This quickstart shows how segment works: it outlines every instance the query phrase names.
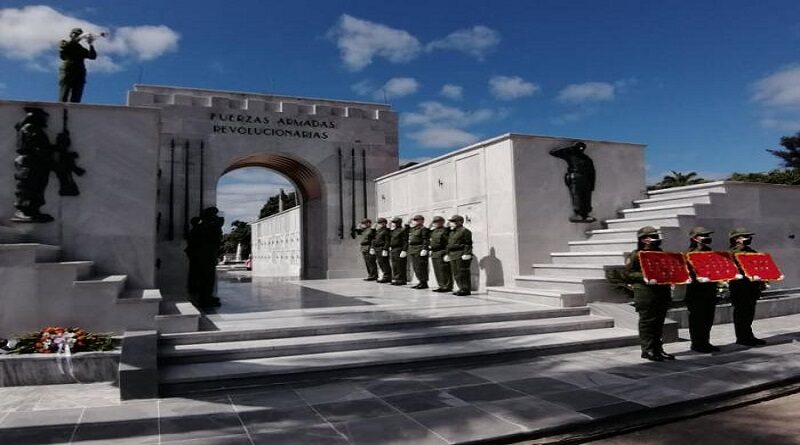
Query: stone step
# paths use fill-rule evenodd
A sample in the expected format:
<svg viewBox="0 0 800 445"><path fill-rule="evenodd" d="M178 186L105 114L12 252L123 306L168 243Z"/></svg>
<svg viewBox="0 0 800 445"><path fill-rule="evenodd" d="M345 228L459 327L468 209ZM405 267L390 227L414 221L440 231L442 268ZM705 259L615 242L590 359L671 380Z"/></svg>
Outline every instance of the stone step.
<svg viewBox="0 0 800 445"><path fill-rule="evenodd" d="M405 311L366 314L350 317L345 314L341 316L330 316L319 319L312 317L304 317L296 319L269 319L251 320L236 330L228 330L231 326L226 326L226 330L189 333L162 334L159 342L163 345L210 343L237 341L351 333L381 330L397 330L428 327L462 325L466 324L576 316L588 314L588 308L555 308L551 307L519 304L510 305L485 305L474 310L444 309L434 309L422 311Z"/></svg>
<svg viewBox="0 0 800 445"><path fill-rule="evenodd" d="M556 291L549 291L538 289L533 289L518 287L486 287L487 292L490 297L501 298L522 302L547 305L557 307L580 307L586 305L585 296L581 293L568 293Z"/></svg>
<svg viewBox="0 0 800 445"><path fill-rule="evenodd" d="M94 263L93 261L63 261L61 262L42 262L35 265L37 269L45 273L51 273L59 269L71 269L73 272L71 276L73 281L78 280L83 280L88 278L91 276Z"/></svg>
<svg viewBox="0 0 800 445"><path fill-rule="evenodd" d="M0 244L10 244L23 243L28 241L28 236L24 233L13 227L2 225L0 225Z"/></svg>
<svg viewBox="0 0 800 445"><path fill-rule="evenodd" d="M12 244L0 244L0 266L14 266L27 264L31 264L35 262L55 262L59 261L60 255L60 247L52 245L33 243L14 243Z"/></svg>
<svg viewBox="0 0 800 445"><path fill-rule="evenodd" d="M187 301L162 301L159 307L159 313L155 317L156 327L159 333L164 334L168 333L195 332L199 330L199 321L201 317L200 311L191 303Z"/></svg>
<svg viewBox="0 0 800 445"><path fill-rule="evenodd" d="M677 187L659 190L648 191L647 194L649 198L663 197L667 196L678 197L690 196L695 193L702 191L718 193L725 193L725 181L717 181L706 183L693 185L689 186Z"/></svg>
<svg viewBox="0 0 800 445"><path fill-rule="evenodd" d="M444 363L452 364L462 361L473 361L506 357L543 355L633 345L639 340L637 334L631 330L616 328L586 330L472 340L456 342L426 344L289 356L165 366L160 368L160 390L162 395L200 390L247 386L267 382L271 383L306 379L323 374L327 376L345 374L349 371L362 374L369 369L384 369L393 367L416 368Z"/></svg>
<svg viewBox="0 0 800 445"><path fill-rule="evenodd" d="M707 190L702 190L695 192L690 192L683 196L679 195L667 195L637 200L632 203L638 208L647 208L655 206L659 206L673 204L711 204L713 197L724 195L721 193L713 193Z"/></svg>
<svg viewBox="0 0 800 445"><path fill-rule="evenodd" d="M509 337L559 332L607 328L613 327L613 318L586 315L573 317L561 317L550 319L522 320L448 326L441 326L402 330L372 331L366 332L230 342L162 346L159 350L159 362L167 364L182 364L310 354L383 348L424 344L448 343L487 338Z"/></svg>
<svg viewBox="0 0 800 445"><path fill-rule="evenodd" d="M620 211L620 215L624 218L651 217L672 217L678 215L696 215L696 207L700 204L691 204L674 204L636 208L625 209Z"/></svg>
<svg viewBox="0 0 800 445"><path fill-rule="evenodd" d="M605 279L607 270L611 268L620 268L623 266L609 266L601 264L532 264L534 276L543 277L570 277L590 279Z"/></svg>
<svg viewBox="0 0 800 445"><path fill-rule="evenodd" d="M762 293L762 299L766 299L790 295L800 294L800 287L795 287L793 288L781 288L765 290Z"/></svg>
<svg viewBox="0 0 800 445"><path fill-rule="evenodd" d="M516 286L529 289L552 291L556 291L564 293L585 293L584 279L572 277L539 277L531 275L514 276Z"/></svg>
<svg viewBox="0 0 800 445"><path fill-rule="evenodd" d="M659 228L666 226L673 227L689 226L695 218L691 215L673 215L675 216L639 217L629 217L618 219L610 219L606 221L607 228L612 229L620 229L625 228L634 229L638 229L644 226L652 226Z"/></svg>
<svg viewBox="0 0 800 445"><path fill-rule="evenodd" d="M632 243L636 243L636 236L637 230L642 226L631 227L598 229L586 231L589 238L587 241L598 241L596 242L612 240L629 239ZM682 236L680 226L661 226L659 229L665 238L677 237Z"/></svg>
<svg viewBox="0 0 800 445"><path fill-rule="evenodd" d="M630 252L636 248L635 232L631 238L621 238L601 240L570 241L568 244L569 246L570 252L591 252L614 251Z"/></svg>
<svg viewBox="0 0 800 445"><path fill-rule="evenodd" d="M581 265L586 264L613 265L624 265L625 259L625 251L595 251L593 252L555 252L550 254L552 260L554 264L577 264Z"/></svg>
<svg viewBox="0 0 800 445"><path fill-rule="evenodd" d="M127 275L109 275L85 280L78 280L73 283L73 291L76 295L85 296L90 296L93 298L102 298L115 299L119 298L126 285Z"/></svg>

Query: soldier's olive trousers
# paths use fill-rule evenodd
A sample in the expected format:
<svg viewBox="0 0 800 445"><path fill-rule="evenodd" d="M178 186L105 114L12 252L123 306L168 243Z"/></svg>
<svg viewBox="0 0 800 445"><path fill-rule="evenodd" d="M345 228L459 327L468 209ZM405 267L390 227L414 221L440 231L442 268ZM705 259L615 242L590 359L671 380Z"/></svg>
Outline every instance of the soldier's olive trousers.
<svg viewBox="0 0 800 445"><path fill-rule="evenodd" d="M663 328L667 312L669 308L671 298L670 293L670 287L661 285L642 285L634 285L634 304L639 316L638 328L641 347L643 352L658 352L663 350Z"/></svg>
<svg viewBox="0 0 800 445"><path fill-rule="evenodd" d="M453 278L450 264L443 261L444 252L432 253L432 260L434 272L438 287L442 289L452 290L453 286Z"/></svg>
<svg viewBox="0 0 800 445"><path fill-rule="evenodd" d="M376 255L372 255L368 252L362 252L362 256L363 256L368 274L367 278L372 279L377 279L378 275L378 269Z"/></svg>
<svg viewBox="0 0 800 445"><path fill-rule="evenodd" d="M760 284L744 280L730 281L730 297L733 308L733 318L736 337L737 341L746 341L751 340L755 337L752 330L752 323L754 319L757 302L761 295Z"/></svg>
<svg viewBox="0 0 800 445"><path fill-rule="evenodd" d="M458 287L459 291L464 291L471 292L471 270L470 268L472 260L461 260L461 254L449 254L450 258L451 273L452 273L454 280Z"/></svg>
<svg viewBox="0 0 800 445"><path fill-rule="evenodd" d="M396 282L405 283L407 282L407 258L401 258L400 254L402 250L401 248L392 248L390 252L391 263L392 277L392 281Z"/></svg>
<svg viewBox="0 0 800 445"><path fill-rule="evenodd" d="M376 254L377 263L381 271L382 275L381 280L390 280L392 277L392 270L389 256L383 256L382 251L378 250Z"/></svg>
<svg viewBox="0 0 800 445"><path fill-rule="evenodd" d="M690 284L687 289L685 301L689 314L689 326L691 342L692 346L705 346L710 344L710 333L714 321L716 305L716 284L712 283Z"/></svg>
<svg viewBox="0 0 800 445"><path fill-rule="evenodd" d="M413 270L416 277L419 282L427 284L429 277L429 267L428 256L424 256L424 257L417 253L409 254L410 256Z"/></svg>

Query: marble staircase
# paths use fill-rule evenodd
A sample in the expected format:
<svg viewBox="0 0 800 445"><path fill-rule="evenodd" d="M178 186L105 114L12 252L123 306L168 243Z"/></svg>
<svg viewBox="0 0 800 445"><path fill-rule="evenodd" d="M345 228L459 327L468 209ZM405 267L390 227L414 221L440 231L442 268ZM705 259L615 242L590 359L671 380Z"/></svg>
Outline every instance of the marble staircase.
<svg viewBox="0 0 800 445"><path fill-rule="evenodd" d="M94 331L121 333L127 329L153 329L161 300L160 292L156 289L131 289L126 286L127 276L103 274L95 270L93 261L70 261L62 259L60 247L46 244L14 242L0 244L0 275L6 276L0 283L1 306L9 318L3 317L3 334L8 335L39 328L46 325L80 326Z"/></svg>
<svg viewBox="0 0 800 445"><path fill-rule="evenodd" d="M732 207L726 203L726 188L735 186L724 182L708 183L647 192L647 197L633 202L634 207L621 210L618 218L605 221L602 229L589 230L585 239L568 242L569 251L552 253L550 257L551 263L532 264L532 273L514 276L514 285L505 287L487 287L490 296L498 296L559 307L578 307L594 301L619 302L626 301L627 297L608 283L605 278L607 271L624 267L625 255L636 247L636 232L640 227L648 225L659 228L667 240L674 243L679 239L681 244L665 245L667 249L682 249L688 231L695 225L698 218L726 216Z"/></svg>
<svg viewBox="0 0 800 445"><path fill-rule="evenodd" d="M227 322L224 330L189 333L161 334L159 352L160 394L167 394L308 379L319 375L342 374L388 368L400 369L466 361L483 361L501 356L518 355L532 356L636 344L636 331L614 327L613 318L590 315L589 307L557 308L532 304L498 302L486 305L439 308L386 308L369 311L344 311L340 308L304 310L301 315L288 311L276 311L262 318L243 318Z"/></svg>

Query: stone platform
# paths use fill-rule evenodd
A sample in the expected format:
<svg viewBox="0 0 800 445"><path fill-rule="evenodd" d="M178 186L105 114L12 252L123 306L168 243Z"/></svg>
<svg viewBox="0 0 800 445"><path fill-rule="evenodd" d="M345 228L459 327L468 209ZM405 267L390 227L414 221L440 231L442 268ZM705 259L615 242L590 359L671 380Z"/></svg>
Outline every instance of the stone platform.
<svg viewBox="0 0 800 445"><path fill-rule="evenodd" d="M588 307L561 308L477 294L466 297L352 279L298 281L250 278L246 272L221 272L218 293L223 302L222 307L205 315L199 332L167 333L160 336L159 361L161 395L208 389L226 388L309 379L316 374L360 374L377 368L414 369L458 362L497 360L501 357L545 355L636 344L636 332L615 327L613 318L591 314Z"/></svg>
<svg viewBox="0 0 800 445"><path fill-rule="evenodd" d="M381 373L345 378L325 378L287 384L188 394L178 398L121 402L109 386L98 384L0 388L0 442L18 445L38 443L159 444L435 444L462 443L492 439L509 441L535 438L546 444L548 438L593 427L613 430L626 419L690 409L700 413L712 403L772 386L796 382L800 376L800 315L755 321L755 332L769 343L765 347L749 349L732 344L732 325L714 325L712 339L724 350L711 356L688 352L688 341L667 345L667 350L679 356L675 362L651 363L638 359L638 347L627 347L539 357L508 363L442 367L417 372Z"/></svg>

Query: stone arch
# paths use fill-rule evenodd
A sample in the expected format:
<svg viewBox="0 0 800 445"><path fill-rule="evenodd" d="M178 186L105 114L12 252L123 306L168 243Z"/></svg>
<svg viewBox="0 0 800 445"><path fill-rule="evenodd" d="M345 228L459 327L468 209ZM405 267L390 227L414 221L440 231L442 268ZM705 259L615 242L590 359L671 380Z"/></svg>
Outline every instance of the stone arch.
<svg viewBox="0 0 800 445"><path fill-rule="evenodd" d="M326 210L323 176L314 168L303 161L286 154L265 152L246 155L233 159L218 177L235 170L246 167L262 167L276 172L284 176L294 184L300 196L301 216L301 263L300 278L304 279L325 278L325 272L327 268L327 244L325 240Z"/></svg>

